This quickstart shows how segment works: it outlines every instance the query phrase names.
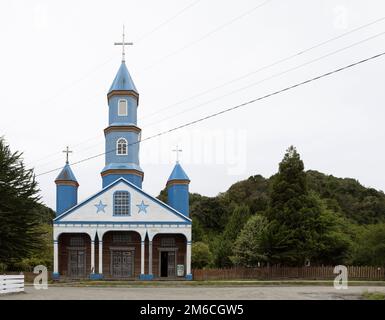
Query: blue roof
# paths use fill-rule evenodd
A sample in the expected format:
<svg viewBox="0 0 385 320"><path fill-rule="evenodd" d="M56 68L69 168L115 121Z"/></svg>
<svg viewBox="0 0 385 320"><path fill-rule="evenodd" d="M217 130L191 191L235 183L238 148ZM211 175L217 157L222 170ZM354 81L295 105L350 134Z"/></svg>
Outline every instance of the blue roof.
<svg viewBox="0 0 385 320"><path fill-rule="evenodd" d="M189 177L187 175L179 163L177 162L168 180L168 181L177 180L186 180L190 181Z"/></svg>
<svg viewBox="0 0 385 320"><path fill-rule="evenodd" d="M73 181L77 182L76 178L69 164L67 162L66 164L60 173L55 180L55 181L58 180L69 181Z"/></svg>
<svg viewBox="0 0 385 320"><path fill-rule="evenodd" d="M114 80L108 93L110 93L113 91L133 91L137 93L139 93L138 92L131 77L124 61L122 63Z"/></svg>

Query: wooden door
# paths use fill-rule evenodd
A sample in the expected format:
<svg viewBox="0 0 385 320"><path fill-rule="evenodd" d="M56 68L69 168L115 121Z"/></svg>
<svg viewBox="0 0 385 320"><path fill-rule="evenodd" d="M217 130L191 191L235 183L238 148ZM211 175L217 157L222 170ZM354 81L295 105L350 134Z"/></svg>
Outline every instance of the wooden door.
<svg viewBox="0 0 385 320"><path fill-rule="evenodd" d="M133 275L133 268L134 256L133 251L122 251L114 250L111 252L112 270L112 276L118 278L125 278L132 277Z"/></svg>
<svg viewBox="0 0 385 320"><path fill-rule="evenodd" d="M80 278L85 276L86 274L86 257L85 250L69 250L69 260L68 264L69 264L68 272L70 277Z"/></svg>

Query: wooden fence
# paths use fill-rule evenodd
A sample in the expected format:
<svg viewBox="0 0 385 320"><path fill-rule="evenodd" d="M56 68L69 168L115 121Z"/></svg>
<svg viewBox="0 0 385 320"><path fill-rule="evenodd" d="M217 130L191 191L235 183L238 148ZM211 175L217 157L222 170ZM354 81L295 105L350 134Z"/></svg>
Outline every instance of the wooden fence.
<svg viewBox="0 0 385 320"><path fill-rule="evenodd" d="M285 267L274 266L270 267L250 268L207 269L193 269L193 279L196 280L288 280L292 279L305 280L333 280L338 275L333 273L334 269L334 266L298 267ZM385 280L385 267L356 266L348 266L348 280Z"/></svg>
<svg viewBox="0 0 385 320"><path fill-rule="evenodd" d="M24 291L24 275L0 275L0 294L22 292Z"/></svg>

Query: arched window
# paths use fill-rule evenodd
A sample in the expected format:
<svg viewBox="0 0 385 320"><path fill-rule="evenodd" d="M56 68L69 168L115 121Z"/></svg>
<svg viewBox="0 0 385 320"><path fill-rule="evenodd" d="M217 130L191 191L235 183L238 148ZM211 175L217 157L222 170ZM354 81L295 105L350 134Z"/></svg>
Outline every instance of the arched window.
<svg viewBox="0 0 385 320"><path fill-rule="evenodd" d="M128 154L127 145L127 140L123 138L119 138L121 139L118 139L116 148L117 152L117 155L126 155Z"/></svg>
<svg viewBox="0 0 385 320"><path fill-rule="evenodd" d="M114 194L114 215L130 215L130 193L127 191L116 191Z"/></svg>
<svg viewBox="0 0 385 320"><path fill-rule="evenodd" d="M128 115L127 100L123 99L120 99L118 103L118 116L126 116Z"/></svg>

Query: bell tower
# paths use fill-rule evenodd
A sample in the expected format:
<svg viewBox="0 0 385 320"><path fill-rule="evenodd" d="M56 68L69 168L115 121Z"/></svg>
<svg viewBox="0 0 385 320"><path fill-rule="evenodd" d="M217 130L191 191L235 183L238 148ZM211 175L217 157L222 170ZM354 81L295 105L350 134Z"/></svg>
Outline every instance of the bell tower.
<svg viewBox="0 0 385 320"><path fill-rule="evenodd" d="M137 111L139 98L139 94L130 75L125 62L125 45L129 45L133 43L126 43L124 39L124 31L123 34L123 41L114 45L121 45L123 49L122 62L115 78L107 95L109 111L109 118L108 127L104 130L105 140L105 166L101 173L103 184L103 188L122 177L141 188L144 174L139 164L139 150L141 129L137 125Z"/></svg>

